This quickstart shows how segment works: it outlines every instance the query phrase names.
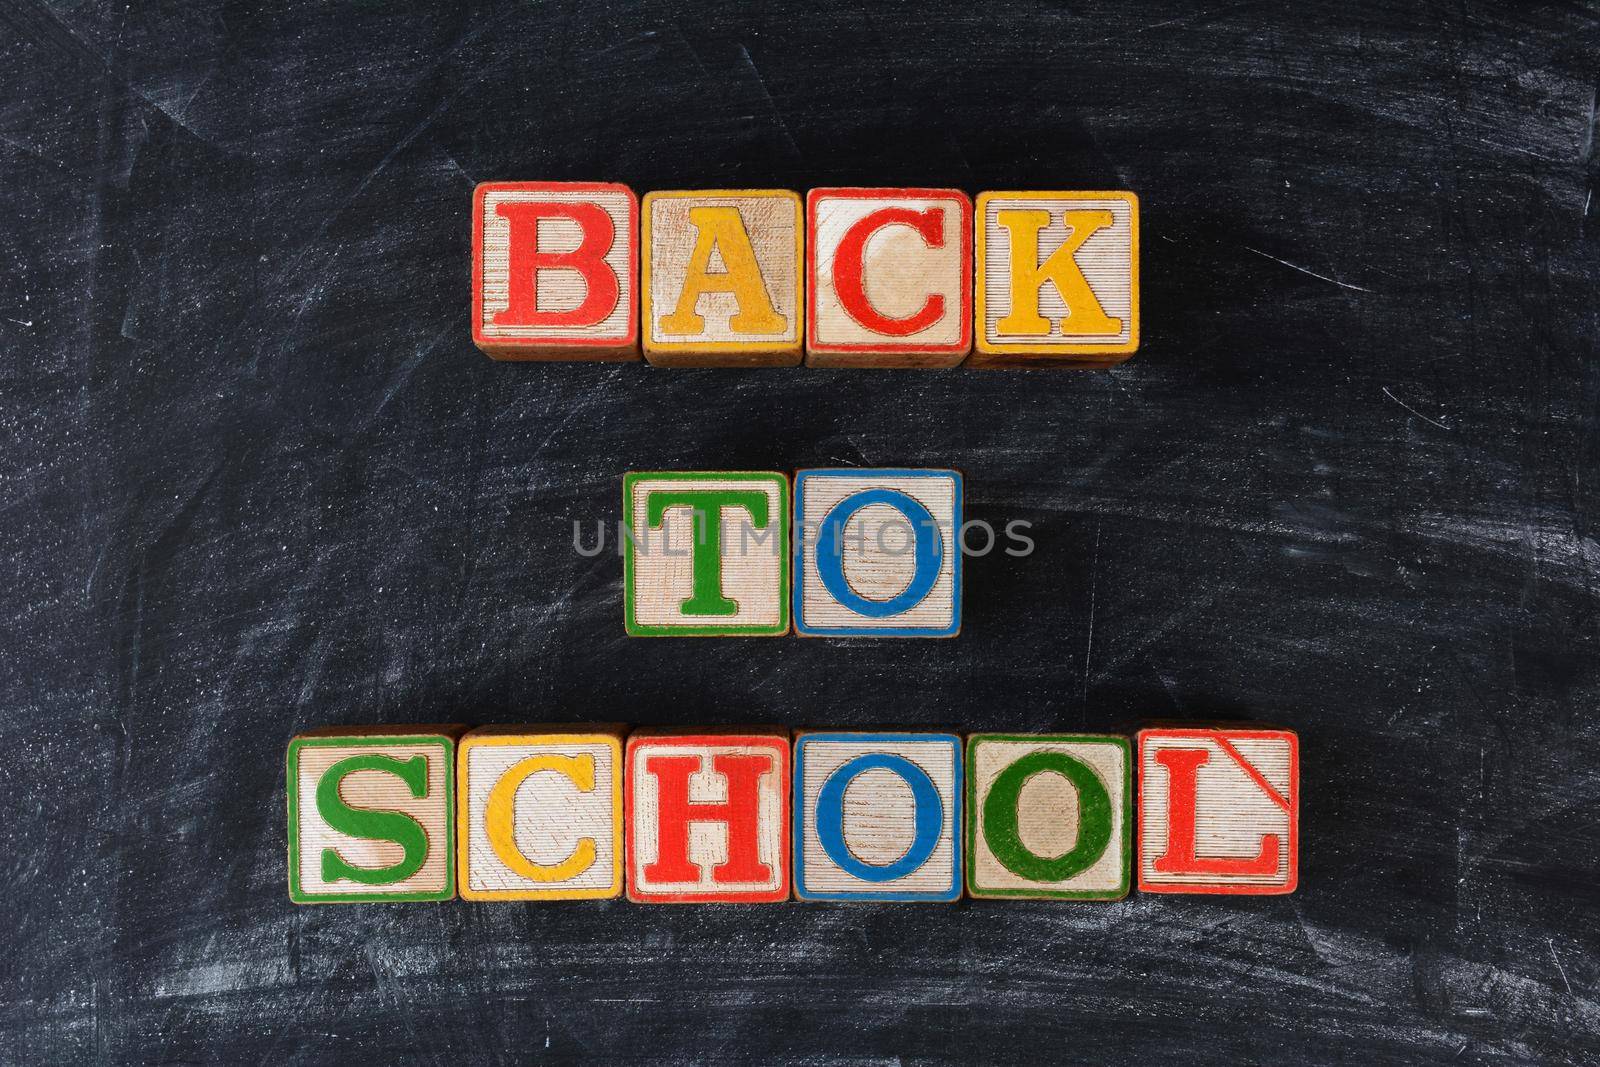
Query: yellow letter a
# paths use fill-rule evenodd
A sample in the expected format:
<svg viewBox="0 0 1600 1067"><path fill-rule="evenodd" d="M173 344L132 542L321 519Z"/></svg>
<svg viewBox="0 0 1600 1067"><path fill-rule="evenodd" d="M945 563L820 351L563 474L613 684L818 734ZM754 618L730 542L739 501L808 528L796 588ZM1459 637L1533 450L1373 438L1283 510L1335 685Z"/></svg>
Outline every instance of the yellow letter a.
<svg viewBox="0 0 1600 1067"><path fill-rule="evenodd" d="M787 327L786 317L777 313L767 292L753 248L738 209L733 207L692 207L689 211L689 222L697 229L697 241L691 254L677 309L659 320L660 329L667 334L694 335L704 331L704 320L696 311L697 302L702 294L723 292L732 294L740 310L729 318L729 329L736 333L757 334L781 334ZM711 274L709 270L713 250L719 251L726 271Z"/></svg>
<svg viewBox="0 0 1600 1067"><path fill-rule="evenodd" d="M1062 332L1074 335L1115 335L1121 332L1122 320L1106 316L1075 258L1075 253L1091 235L1113 224L1112 212L1103 210L1064 211L1064 220L1069 232L1066 240L1043 264L1039 263L1039 233L1051 221L1048 210L999 210L997 223L1009 231L1011 248L1011 312L996 324L996 331L1003 334L1049 335L1050 323L1039 312L1039 293L1045 281L1053 282L1067 308L1068 316L1060 321Z"/></svg>

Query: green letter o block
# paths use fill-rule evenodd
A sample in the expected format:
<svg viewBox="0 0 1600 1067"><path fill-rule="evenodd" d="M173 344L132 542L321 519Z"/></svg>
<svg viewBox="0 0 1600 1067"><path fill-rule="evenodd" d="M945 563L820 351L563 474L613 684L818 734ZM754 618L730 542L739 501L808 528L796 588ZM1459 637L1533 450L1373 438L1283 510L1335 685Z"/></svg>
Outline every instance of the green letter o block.
<svg viewBox="0 0 1600 1067"><path fill-rule="evenodd" d="M1004 769L994 780L983 804L983 830L987 845L1001 864L1018 876L1037 882L1059 882L1080 874L1099 860L1110 842L1112 831L1111 797L1093 770L1081 761L1058 751L1038 751L1025 755ZM1073 848L1059 857L1042 857L1029 850L1020 839L1018 820L1018 803L1023 786L1032 776L1048 772L1060 774L1076 788L1080 808L1077 840Z"/></svg>

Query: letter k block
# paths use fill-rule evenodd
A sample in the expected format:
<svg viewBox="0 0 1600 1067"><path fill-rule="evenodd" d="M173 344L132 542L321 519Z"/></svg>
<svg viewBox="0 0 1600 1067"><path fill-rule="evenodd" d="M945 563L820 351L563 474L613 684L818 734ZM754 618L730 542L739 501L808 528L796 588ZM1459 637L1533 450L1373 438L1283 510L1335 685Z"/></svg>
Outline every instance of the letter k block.
<svg viewBox="0 0 1600 1067"><path fill-rule="evenodd" d="M778 472L630 472L624 476L623 525L625 628L630 636L783 636L789 630L789 485L787 476Z"/></svg>
<svg viewBox="0 0 1600 1067"><path fill-rule="evenodd" d="M767 903L787 900L791 886L790 810L791 750L786 730L741 728L733 730L668 731L639 729L628 738L626 752L627 805L627 898L638 903Z"/></svg>

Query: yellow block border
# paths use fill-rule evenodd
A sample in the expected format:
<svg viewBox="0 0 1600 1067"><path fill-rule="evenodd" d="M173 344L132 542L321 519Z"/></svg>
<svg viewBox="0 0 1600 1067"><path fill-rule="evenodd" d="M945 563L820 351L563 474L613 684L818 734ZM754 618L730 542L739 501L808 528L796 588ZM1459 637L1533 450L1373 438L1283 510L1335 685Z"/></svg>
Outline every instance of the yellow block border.
<svg viewBox="0 0 1600 1067"><path fill-rule="evenodd" d="M640 338L643 351L664 352L793 352L803 347L805 340L805 279L804 262L805 223L803 200L796 191L783 189L719 189L715 190L667 190L647 192L641 202L640 299ZM652 341L651 272L651 205L659 199L728 198L788 198L795 206L795 299L796 339L791 341Z"/></svg>
<svg viewBox="0 0 1600 1067"><path fill-rule="evenodd" d="M974 343L977 350L989 355L1127 355L1136 351L1140 342L1140 246L1139 199L1132 191L1090 191L1076 190L1054 191L982 191L975 200L974 311ZM1122 200L1130 205L1131 274L1130 335L1127 343L1114 345L1073 343L1041 344L1036 342L992 343L986 340L986 265L987 205L993 199L1050 200Z"/></svg>
<svg viewBox="0 0 1600 1067"><path fill-rule="evenodd" d="M623 741L618 735L609 733L561 733L526 732L475 736L469 732L457 744L457 892L462 899L480 901L612 899L622 896L624 863L623 852ZM502 747L535 744L589 744L602 743L610 748L614 761L612 785L613 888L602 889L475 890L469 886L469 830L471 815L468 770L469 753L476 747Z"/></svg>

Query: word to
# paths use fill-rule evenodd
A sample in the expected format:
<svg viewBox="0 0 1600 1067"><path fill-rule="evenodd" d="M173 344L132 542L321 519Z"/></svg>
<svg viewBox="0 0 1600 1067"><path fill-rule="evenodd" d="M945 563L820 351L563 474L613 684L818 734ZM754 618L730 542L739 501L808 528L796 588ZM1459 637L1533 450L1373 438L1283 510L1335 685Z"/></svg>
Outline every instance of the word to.
<svg viewBox="0 0 1600 1067"><path fill-rule="evenodd" d="M624 184L491 181L477 186L473 198L472 338L493 358L517 360L635 360L642 356L656 366L786 366L851 367L978 367L1109 366L1128 358L1139 346L1138 200L1126 191L989 191L972 201L959 190L908 188L818 188L807 194L768 189L655 191L639 199Z"/></svg>
<svg viewBox="0 0 1600 1067"><path fill-rule="evenodd" d="M448 900L567 900L626 896L639 903L760 902L799 900L951 902L961 897L1120 900L1132 885L1151 893L1287 894L1297 887L1299 744L1293 732L1255 727L1151 728L1136 735L801 731L766 728L634 730L618 726L541 725L326 728L293 738L287 752L289 893L295 903Z"/></svg>

